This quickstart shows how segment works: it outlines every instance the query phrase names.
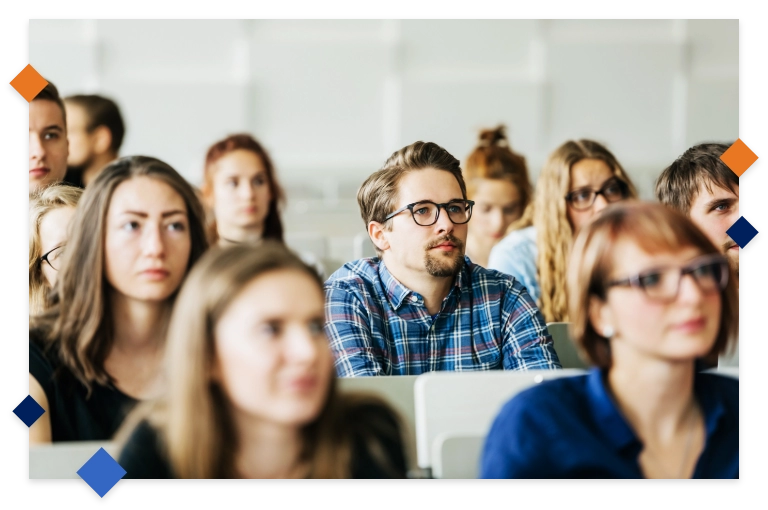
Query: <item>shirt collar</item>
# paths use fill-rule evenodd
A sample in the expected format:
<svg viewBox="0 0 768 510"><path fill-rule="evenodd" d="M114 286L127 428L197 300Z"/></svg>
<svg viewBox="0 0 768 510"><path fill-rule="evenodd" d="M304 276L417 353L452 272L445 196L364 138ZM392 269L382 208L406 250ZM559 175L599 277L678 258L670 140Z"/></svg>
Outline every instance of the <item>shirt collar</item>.
<svg viewBox="0 0 768 510"><path fill-rule="evenodd" d="M588 376L588 394L589 402L596 425L601 431L606 440L610 442L617 451L632 445L640 445L639 440L619 410L605 383L606 373L598 368L592 368ZM726 412L722 394L712 385L708 384L709 380L706 374L695 373L694 380L694 393L700 406L705 419L706 435L711 437Z"/></svg>
<svg viewBox="0 0 768 510"><path fill-rule="evenodd" d="M410 295L415 293L403 285L390 273L382 259L380 259L378 270L379 277L383 287L386 296L393 309L397 310ZM468 271L471 270L471 262L467 256L459 272L456 276L454 282L454 287L458 287L460 292L468 280Z"/></svg>

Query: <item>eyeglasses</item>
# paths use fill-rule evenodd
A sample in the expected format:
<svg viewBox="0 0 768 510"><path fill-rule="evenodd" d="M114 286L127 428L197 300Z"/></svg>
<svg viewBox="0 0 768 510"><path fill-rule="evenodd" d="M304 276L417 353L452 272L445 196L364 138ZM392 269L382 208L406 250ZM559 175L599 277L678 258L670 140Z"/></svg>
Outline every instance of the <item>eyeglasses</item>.
<svg viewBox="0 0 768 510"><path fill-rule="evenodd" d="M45 262L53 269L57 271L59 270L61 263L61 257L63 253L63 249L64 245L59 245L46 253L39 259L40 263Z"/></svg>
<svg viewBox="0 0 768 510"><path fill-rule="evenodd" d="M627 198L628 190L628 186L621 180L614 178L606 182L598 191L591 188L582 188L569 192L565 197L566 201L576 210L585 210L591 207L595 202L597 195L602 195L608 203L620 201Z"/></svg>
<svg viewBox="0 0 768 510"><path fill-rule="evenodd" d="M455 224L465 224L470 220L473 206L475 202L471 200L460 200L456 199L446 203L438 204L431 201L422 201L406 205L400 209L388 215L384 221L388 220L407 209L410 210L412 216L415 223L421 226L430 226L436 223L439 217L440 209L445 209L450 220Z"/></svg>
<svg viewBox="0 0 768 510"><path fill-rule="evenodd" d="M682 267L663 267L651 269L624 279L612 281L607 284L607 288L618 286L626 286L639 288L650 298L658 301L669 302L674 301L678 294L681 281L684 275L690 274L703 293L711 293L725 289L729 278L729 266L726 258L720 255L708 255L698 257Z"/></svg>

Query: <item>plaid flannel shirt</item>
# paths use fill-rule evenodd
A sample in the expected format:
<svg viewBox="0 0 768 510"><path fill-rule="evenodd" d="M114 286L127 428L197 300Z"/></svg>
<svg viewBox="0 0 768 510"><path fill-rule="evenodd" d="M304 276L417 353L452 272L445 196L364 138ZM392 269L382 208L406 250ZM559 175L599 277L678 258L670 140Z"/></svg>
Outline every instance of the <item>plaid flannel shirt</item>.
<svg viewBox="0 0 768 510"><path fill-rule="evenodd" d="M361 259L345 264L326 281L325 330L335 357L335 366L339 376L414 375L432 371L470 371L495 369L518 370L561 368L543 317L523 286L512 277L474 264L467 258L439 312L433 319L425 306L423 297L397 281L378 257Z"/></svg>

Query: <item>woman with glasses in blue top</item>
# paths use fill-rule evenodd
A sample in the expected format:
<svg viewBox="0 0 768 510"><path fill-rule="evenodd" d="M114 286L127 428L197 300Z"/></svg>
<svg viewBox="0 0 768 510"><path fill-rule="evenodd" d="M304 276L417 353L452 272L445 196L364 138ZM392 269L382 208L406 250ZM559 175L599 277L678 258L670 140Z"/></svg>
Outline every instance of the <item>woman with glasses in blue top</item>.
<svg viewBox="0 0 768 510"><path fill-rule="evenodd" d="M493 424L486 443L482 463L483 478L739 478L738 379L697 371L697 360L714 357L732 347L738 333L738 309L736 282L723 255L687 217L660 204L630 203L612 206L583 228L575 242L569 266L567 285L569 305L573 320L572 336L584 356L596 367L587 375L551 381L523 392L507 403Z"/></svg>

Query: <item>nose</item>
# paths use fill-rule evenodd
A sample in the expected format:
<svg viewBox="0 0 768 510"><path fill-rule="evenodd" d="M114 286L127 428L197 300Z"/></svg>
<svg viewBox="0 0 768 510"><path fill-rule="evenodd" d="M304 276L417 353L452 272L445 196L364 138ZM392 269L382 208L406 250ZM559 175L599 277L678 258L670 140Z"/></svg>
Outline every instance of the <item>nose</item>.
<svg viewBox="0 0 768 510"><path fill-rule="evenodd" d="M596 196L595 201L593 205L593 213L596 215L606 208L608 204L607 200L601 194Z"/></svg>
<svg viewBox="0 0 768 510"><path fill-rule="evenodd" d="M312 364L319 356L321 346L322 342L318 342L316 337L311 334L307 327L296 326L291 333L287 346L287 350L286 355L287 359L302 364Z"/></svg>
<svg viewBox="0 0 768 510"><path fill-rule="evenodd" d="M489 216L489 225L493 233L499 232L503 228L504 224L504 214L502 210L498 209L491 212Z"/></svg>
<svg viewBox="0 0 768 510"><path fill-rule="evenodd" d="M702 300L704 293L699 285L691 274L686 274L682 276L679 286L678 293L678 300L683 303L697 303Z"/></svg>
<svg viewBox="0 0 768 510"><path fill-rule="evenodd" d="M162 258L165 254L165 242L162 229L160 225L156 225L156 226L145 229L142 241L142 246L145 256Z"/></svg>
<svg viewBox="0 0 768 510"><path fill-rule="evenodd" d="M447 211L441 208L439 211L439 215L437 221L434 226L438 233L449 233L453 232L454 228L454 224L451 220L449 216Z"/></svg>
<svg viewBox="0 0 768 510"><path fill-rule="evenodd" d="M240 185L238 189L238 194L241 199L249 201L252 199L255 193L254 189L254 185L248 181L242 180Z"/></svg>
<svg viewBox="0 0 768 510"><path fill-rule="evenodd" d="M40 161L44 158L45 154L41 140L39 134L35 133L30 133L29 149L30 153L30 160L36 159Z"/></svg>

